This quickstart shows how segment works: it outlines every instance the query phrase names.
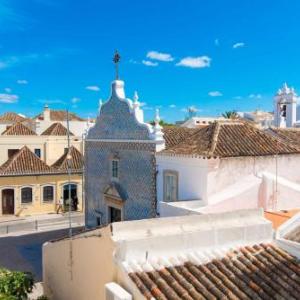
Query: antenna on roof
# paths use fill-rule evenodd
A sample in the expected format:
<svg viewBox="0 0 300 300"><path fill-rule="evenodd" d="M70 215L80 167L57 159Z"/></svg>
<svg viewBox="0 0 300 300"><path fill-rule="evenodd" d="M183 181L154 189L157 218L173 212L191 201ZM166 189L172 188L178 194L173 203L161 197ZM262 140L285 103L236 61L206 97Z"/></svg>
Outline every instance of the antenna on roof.
<svg viewBox="0 0 300 300"><path fill-rule="evenodd" d="M73 256L72 237L72 229L71 210L72 206L71 191L71 158L72 160L70 149L70 138L69 119L69 112L67 109L67 139L68 145L67 162L68 182L68 203L69 207L68 211L69 223L69 231L70 247L69 251L70 261L70 275L72 281L73 279Z"/></svg>
<svg viewBox="0 0 300 300"><path fill-rule="evenodd" d="M70 163L71 165L71 161L70 144L70 139L69 120L69 112L67 109L67 139L68 145L67 163L68 181L68 202L69 208L68 206L69 224L69 236L71 239L72 235L72 228L71 211L72 206L71 195L71 168Z"/></svg>

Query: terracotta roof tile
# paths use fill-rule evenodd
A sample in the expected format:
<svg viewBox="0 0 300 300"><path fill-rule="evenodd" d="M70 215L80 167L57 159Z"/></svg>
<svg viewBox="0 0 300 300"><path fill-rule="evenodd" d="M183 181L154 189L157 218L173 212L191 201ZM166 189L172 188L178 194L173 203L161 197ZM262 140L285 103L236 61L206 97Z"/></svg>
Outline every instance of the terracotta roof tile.
<svg viewBox="0 0 300 300"><path fill-rule="evenodd" d="M173 126L169 126L163 128L164 137L166 145L166 149L167 149L178 144L191 135L195 133L198 129Z"/></svg>
<svg viewBox="0 0 300 300"><path fill-rule="evenodd" d="M11 126L6 129L2 134L3 135L37 135L34 131L27 127L23 124L19 122L16 122Z"/></svg>
<svg viewBox="0 0 300 300"><path fill-rule="evenodd" d="M271 244L260 244L258 245L242 247L238 249L228 252L224 257L212 259L206 263L200 264L196 264L188 261L180 265L170 266L160 269L154 269L151 271L132 272L128 274L131 279L146 299L179 299L267 299L299 299L300 295L300 264L297 259L278 247Z"/></svg>
<svg viewBox="0 0 300 300"><path fill-rule="evenodd" d="M54 136L66 136L67 134L67 128L65 127L60 123L54 123L44 131L41 135ZM73 134L74 133L70 132L70 135L73 136Z"/></svg>
<svg viewBox="0 0 300 300"><path fill-rule="evenodd" d="M274 128L272 128L267 130L267 131L272 133L276 136L283 141L292 145L300 148L300 128L278 128L280 129Z"/></svg>
<svg viewBox="0 0 300 300"><path fill-rule="evenodd" d="M254 127L244 122L237 121L235 122L227 122L219 121L200 129L196 130L193 134L189 135L177 144L169 146L160 153L187 155L194 155L214 157L229 157L252 156L259 156L281 154L287 154L300 153L300 149L283 141L272 135Z"/></svg>
<svg viewBox="0 0 300 300"><path fill-rule="evenodd" d="M67 119L67 112L63 110L50 110L50 120L53 121L66 121ZM69 120L72 121L84 121L86 120L80 117L74 113L69 112ZM33 118L36 119L43 120L43 113L41 113L35 117Z"/></svg>
<svg viewBox="0 0 300 300"><path fill-rule="evenodd" d="M79 172L77 171L82 171L83 163L83 157L81 153L73 146L71 148L70 146L70 151L69 153L67 152L62 155L52 166L54 168L60 171L67 171L68 165L68 154L70 153L71 158L70 163L71 170L74 172L74 171Z"/></svg>
<svg viewBox="0 0 300 300"><path fill-rule="evenodd" d="M49 166L25 146L20 149L17 153L5 162L0 168L0 176L15 175L39 174L50 173L56 170Z"/></svg>
<svg viewBox="0 0 300 300"><path fill-rule="evenodd" d="M4 114L0 116L0 123L12 122L12 123L16 122L20 122L25 120L25 118L16 113L12 112L8 112L4 113Z"/></svg>

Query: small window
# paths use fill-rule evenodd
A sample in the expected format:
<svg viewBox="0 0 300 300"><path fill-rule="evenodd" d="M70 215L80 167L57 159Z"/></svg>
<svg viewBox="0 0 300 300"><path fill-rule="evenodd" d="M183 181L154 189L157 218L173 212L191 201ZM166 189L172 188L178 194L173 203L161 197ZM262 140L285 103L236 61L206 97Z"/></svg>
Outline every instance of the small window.
<svg viewBox="0 0 300 300"><path fill-rule="evenodd" d="M117 160L112 160L111 164L112 170L112 178L118 178L119 176L119 161Z"/></svg>
<svg viewBox="0 0 300 300"><path fill-rule="evenodd" d="M52 186L46 186L44 187L43 188L43 202L52 202L54 199L54 187Z"/></svg>
<svg viewBox="0 0 300 300"><path fill-rule="evenodd" d="M20 149L8 149L8 158L10 158L16 154L19 150Z"/></svg>
<svg viewBox="0 0 300 300"><path fill-rule="evenodd" d="M32 203L32 188L28 187L24 188L22 188L21 191L21 203L23 204L27 204Z"/></svg>
<svg viewBox="0 0 300 300"><path fill-rule="evenodd" d="M169 202L177 201L178 199L178 173L173 171L168 171L164 172L164 201Z"/></svg>
<svg viewBox="0 0 300 300"><path fill-rule="evenodd" d="M34 150L35 155L39 157L40 159L41 157L41 149L37 149L39 148L35 149Z"/></svg>

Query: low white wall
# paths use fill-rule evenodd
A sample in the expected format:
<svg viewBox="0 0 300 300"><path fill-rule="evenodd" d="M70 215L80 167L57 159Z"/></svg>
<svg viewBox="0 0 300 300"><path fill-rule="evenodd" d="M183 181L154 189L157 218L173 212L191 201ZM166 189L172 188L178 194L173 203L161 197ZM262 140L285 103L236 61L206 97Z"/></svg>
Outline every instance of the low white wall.
<svg viewBox="0 0 300 300"><path fill-rule="evenodd" d="M222 190L228 186L233 184L250 175L254 175L255 176L267 172L274 174L276 173L276 160L275 156L265 156L263 157L251 157L229 158L220 159L218 165L215 169L210 169L208 176L208 186L207 190L208 196L215 194ZM278 155L278 176L283 177L293 182L300 184L300 174L299 170L300 162L300 155Z"/></svg>

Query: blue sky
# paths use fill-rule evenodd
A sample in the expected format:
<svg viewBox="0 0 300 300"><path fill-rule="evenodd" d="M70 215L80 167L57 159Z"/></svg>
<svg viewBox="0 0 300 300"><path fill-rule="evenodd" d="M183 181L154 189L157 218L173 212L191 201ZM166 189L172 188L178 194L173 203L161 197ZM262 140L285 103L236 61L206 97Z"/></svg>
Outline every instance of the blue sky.
<svg viewBox="0 0 300 300"><path fill-rule="evenodd" d="M114 78L113 54L116 48L121 53L120 76L125 80L127 97L131 98L136 89L144 105L146 119L151 119L154 114L154 108L159 107L163 118L168 121L183 119L186 106L196 106L199 115L218 115L224 111L233 109L243 111L258 109L272 110L273 96L276 91L285 81L300 93L300 0L251 0L169 1L117 0L113 1L87 0L83 1L61 0L0 0L0 112L15 111L29 115L39 112L44 104L48 103L52 108L69 109L85 116L96 116L99 98L105 100L109 97L110 83Z"/></svg>

